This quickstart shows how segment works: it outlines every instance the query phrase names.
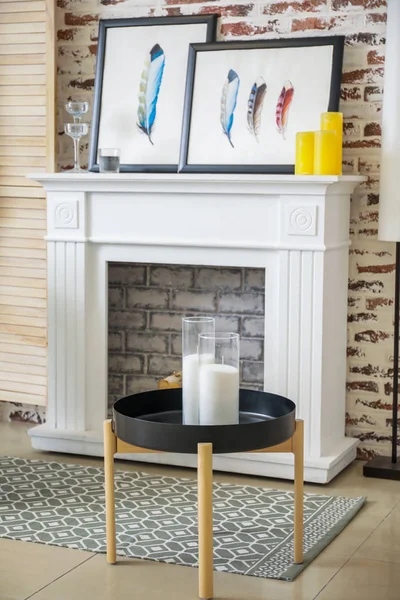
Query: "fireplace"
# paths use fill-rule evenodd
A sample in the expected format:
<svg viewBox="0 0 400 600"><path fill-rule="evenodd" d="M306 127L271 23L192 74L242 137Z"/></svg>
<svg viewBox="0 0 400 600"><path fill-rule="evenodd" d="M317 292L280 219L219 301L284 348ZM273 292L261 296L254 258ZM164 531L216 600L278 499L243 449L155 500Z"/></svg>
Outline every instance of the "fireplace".
<svg viewBox="0 0 400 600"><path fill-rule="evenodd" d="M181 369L181 321L184 316L204 315L215 317L216 331L235 332L241 335L241 348L240 381L241 387L262 390L264 379L264 359L265 269L215 267L191 265L108 263L108 406L109 412L115 400L124 395L156 389L161 378Z"/></svg>
<svg viewBox="0 0 400 600"><path fill-rule="evenodd" d="M365 178L355 176L329 177L143 174L45 174L31 177L42 183L47 191L48 217L48 334L49 350L47 423L29 430L34 448L91 455L103 455L102 430L108 407L109 366L116 395L137 390L134 373L120 373L120 369L142 370L139 376L168 375L171 366L180 364L170 360L174 356L179 359L179 327L157 340L168 344L164 352L137 352L147 333L154 334L148 322L153 309L139 307L158 302L169 308L218 313L219 317L237 317L244 349L248 338L246 318L252 319L254 339L263 345L246 372L246 383L262 384L267 391L289 396L297 405L298 416L305 421L305 480L326 483L355 458L357 440L344 436L345 408L347 292L350 193ZM290 455L266 455L215 456L215 469L286 478L294 476ZM240 288L217 291L226 304L189 305L188 298L203 291L206 302L213 302L208 291L195 287L217 272L220 280L240 276ZM172 283L165 289L155 283L164 269L183 273L185 268L195 278L185 290ZM122 271L141 268L147 279L139 279L141 299L135 299L134 287L117 283ZM195 456L153 454L140 456L140 460L194 466ZM250 291L257 300L246 315L239 315L238 308L244 304L235 294L248 294L245 283L260 287L263 273L267 277L262 289ZM146 324L138 318L138 329L129 333L122 326L128 304L135 305L137 313L146 312ZM124 354L131 350L139 360L131 363ZM152 300L148 287L159 288ZM265 311L264 330L259 325ZM119 331L125 335L124 342L119 341ZM235 298L229 313L224 311ZM113 347L108 355L108 339Z"/></svg>

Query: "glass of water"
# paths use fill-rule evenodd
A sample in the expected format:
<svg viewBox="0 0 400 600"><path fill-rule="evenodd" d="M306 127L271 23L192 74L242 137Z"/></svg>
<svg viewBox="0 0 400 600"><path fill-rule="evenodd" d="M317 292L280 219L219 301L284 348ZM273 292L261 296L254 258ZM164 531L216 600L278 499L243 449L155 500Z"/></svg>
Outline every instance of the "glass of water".
<svg viewBox="0 0 400 600"><path fill-rule="evenodd" d="M100 148L99 151L99 169L100 173L119 173L120 167L120 150L117 148Z"/></svg>

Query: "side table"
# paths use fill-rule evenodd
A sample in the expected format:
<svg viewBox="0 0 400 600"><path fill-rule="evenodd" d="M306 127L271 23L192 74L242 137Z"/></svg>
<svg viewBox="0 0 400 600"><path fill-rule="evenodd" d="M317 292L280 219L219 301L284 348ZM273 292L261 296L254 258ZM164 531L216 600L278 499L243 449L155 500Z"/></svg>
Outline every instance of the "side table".
<svg viewBox="0 0 400 600"><path fill-rule="evenodd" d="M169 452L198 453L198 533L199 555L199 599L208 600L213 599L213 572L212 459L213 453L243 452L257 452L294 453L294 563L303 563L303 421L294 419L295 405L288 399L263 392L240 390L240 421L239 425L215 426L192 426L182 425L180 388L133 395L117 401L114 406L114 419L104 421L104 446L106 515L107 563L116 564L116 535L114 479L114 454ZM262 445L263 430L267 434ZM282 436L284 441L276 442Z"/></svg>

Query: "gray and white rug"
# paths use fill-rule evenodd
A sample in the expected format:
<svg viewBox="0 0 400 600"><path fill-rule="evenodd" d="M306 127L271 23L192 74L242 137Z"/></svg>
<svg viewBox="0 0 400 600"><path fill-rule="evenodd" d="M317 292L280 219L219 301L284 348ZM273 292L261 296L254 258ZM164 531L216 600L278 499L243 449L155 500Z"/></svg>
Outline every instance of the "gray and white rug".
<svg viewBox="0 0 400 600"><path fill-rule="evenodd" d="M350 498L311 494L305 494L304 513L304 545L305 559L303 565L293 565L293 493L284 491L214 482L213 493L214 525L214 570L268 578L275 578L291 581L337 536L366 502L364 497ZM0 459L0 537L54 545L102 553L106 551L105 538L104 471L98 468L4 457ZM117 551L119 555L146 559L182 565L197 566L197 481L190 479L182 479L152 474L115 471L117 539Z"/></svg>

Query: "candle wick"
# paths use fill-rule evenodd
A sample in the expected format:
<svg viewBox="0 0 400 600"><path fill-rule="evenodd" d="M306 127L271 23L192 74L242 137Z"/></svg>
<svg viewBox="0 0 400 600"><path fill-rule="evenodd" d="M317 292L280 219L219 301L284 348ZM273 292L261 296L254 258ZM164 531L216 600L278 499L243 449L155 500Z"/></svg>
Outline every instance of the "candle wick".
<svg viewBox="0 0 400 600"><path fill-rule="evenodd" d="M224 365L224 355L222 355L222 365Z"/></svg>

